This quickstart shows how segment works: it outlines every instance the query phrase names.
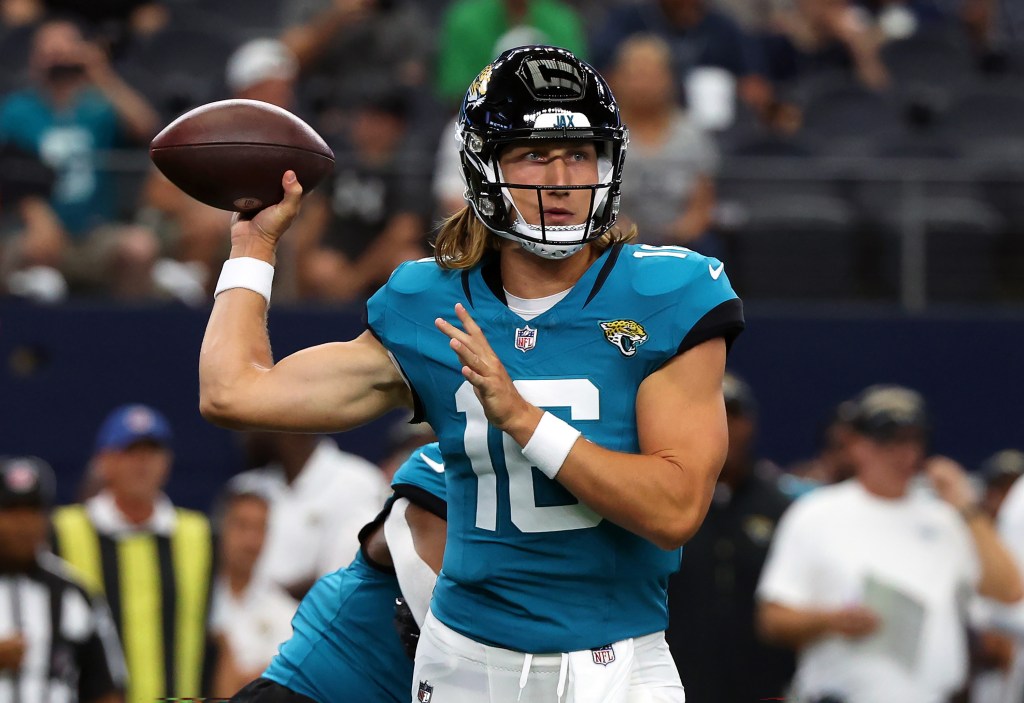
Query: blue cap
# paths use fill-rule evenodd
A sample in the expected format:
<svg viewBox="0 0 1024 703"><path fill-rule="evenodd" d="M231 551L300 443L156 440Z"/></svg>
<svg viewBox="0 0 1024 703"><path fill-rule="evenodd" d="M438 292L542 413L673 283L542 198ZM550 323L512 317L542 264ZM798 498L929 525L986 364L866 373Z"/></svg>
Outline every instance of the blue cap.
<svg viewBox="0 0 1024 703"><path fill-rule="evenodd" d="M101 426L96 439L96 451L115 450L124 449L137 442L148 440L163 445L170 445L173 437L170 425L166 417L158 411L148 406L140 404L130 404L118 407L109 414Z"/></svg>

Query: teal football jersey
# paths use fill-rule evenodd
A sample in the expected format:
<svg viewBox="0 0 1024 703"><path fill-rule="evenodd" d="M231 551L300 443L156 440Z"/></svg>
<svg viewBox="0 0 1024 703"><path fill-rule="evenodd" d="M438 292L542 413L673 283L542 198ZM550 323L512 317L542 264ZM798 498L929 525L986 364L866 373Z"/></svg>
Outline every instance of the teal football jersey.
<svg viewBox="0 0 1024 703"><path fill-rule="evenodd" d="M321 577L303 599L292 621L293 636L282 645L263 676L321 703L350 700L357 691L359 700L408 703L414 664L404 652L393 622L396 598L401 595L398 582L393 570L374 564L361 550L348 567ZM444 467L438 445L434 443L415 450L395 474L392 484L396 496L402 496L441 517L445 516L445 492ZM390 500L379 517L364 528L361 537L385 519L390 509Z"/></svg>
<svg viewBox="0 0 1024 703"><path fill-rule="evenodd" d="M527 322L506 306L496 257L466 271L441 270L431 259L403 264L368 303L368 325L396 360L413 390L417 411L437 433L446 464L449 530L442 571L435 589L432 610L447 626L482 643L533 653L575 651L661 630L667 625L667 577L679 567L680 550L666 551L602 518L526 461L517 442L490 426L472 387L463 377L448 338L433 325L438 316L457 324L453 306L461 301L484 332L524 398L575 426L587 439L611 450L638 452L635 401L639 385L672 357L710 338L723 337L730 341L742 328L742 307L718 261L680 247L616 245L601 254L565 298L544 313Z"/></svg>

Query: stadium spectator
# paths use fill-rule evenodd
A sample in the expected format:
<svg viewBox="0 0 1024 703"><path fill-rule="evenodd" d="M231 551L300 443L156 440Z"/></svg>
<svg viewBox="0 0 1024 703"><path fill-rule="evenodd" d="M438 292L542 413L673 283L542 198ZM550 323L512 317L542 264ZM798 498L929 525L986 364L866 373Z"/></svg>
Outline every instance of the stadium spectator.
<svg viewBox="0 0 1024 703"><path fill-rule="evenodd" d="M670 49L662 39L652 35L634 35L621 44L608 79L616 95L623 118L630 130L630 178L623 184L621 210L624 220L637 224L642 242L659 245L684 245L708 255L719 254L717 243L710 232L716 202L714 181L719 161L718 151L712 139L691 121L675 99L678 88L673 78Z"/></svg>
<svg viewBox="0 0 1024 703"><path fill-rule="evenodd" d="M126 40L131 32L154 22L156 17L162 17L165 23L169 14L165 3L160 0L92 0L86 3L75 0L43 0L49 13L72 15L87 23L92 31L103 44L104 48L113 49Z"/></svg>
<svg viewBox="0 0 1024 703"><path fill-rule="evenodd" d="M44 302L58 302L67 296L67 286L63 276L59 271L66 234L59 219L48 202L53 183L53 172L43 164L36 155L9 144L0 144L0 294L7 293Z"/></svg>
<svg viewBox="0 0 1024 703"><path fill-rule="evenodd" d="M297 57L303 78L305 98L317 112L331 112L334 107L343 108L373 86L396 84L410 89L425 84L427 77L426 61L433 47L433 35L424 14L413 0L296 0L281 3L284 31L280 39ZM330 125L321 123L321 130L331 132Z"/></svg>
<svg viewBox="0 0 1024 703"><path fill-rule="evenodd" d="M857 6L864 12L883 41L895 40L906 38L920 31L944 27L949 28L954 26L954 18L948 13L934 0L857 0Z"/></svg>
<svg viewBox="0 0 1024 703"><path fill-rule="evenodd" d="M52 470L45 462L33 457L0 459L0 590L5 596L5 605L0 611L0 700L21 703L49 703L58 700L74 703L121 703L125 682L124 660L109 610L101 597L87 593L67 564L46 550L48 517L55 495L55 482Z"/></svg>
<svg viewBox="0 0 1024 703"><path fill-rule="evenodd" d="M687 700L733 702L757 701L783 696L795 667L791 651L763 644L755 633L755 590L775 527L790 501L775 485L776 468L770 462L758 461L755 454L758 408L752 390L743 380L728 371L722 383L729 428L729 448L706 519L695 536L686 544L680 571L671 577L669 587L669 628L666 636L686 690Z"/></svg>
<svg viewBox="0 0 1024 703"><path fill-rule="evenodd" d="M443 458L436 443L407 453L392 482L393 492L378 515L359 532L360 548L350 565L321 577L302 601L293 622L294 635L284 644L262 677L253 681L230 700L234 703L331 703L348 699L356 691L362 700L378 703L408 703L413 671L411 660L443 555L447 514Z"/></svg>
<svg viewBox="0 0 1024 703"><path fill-rule="evenodd" d="M756 36L770 26L775 13L781 9L788 7L792 0L712 0L712 5L719 11L729 16L739 24L749 34Z"/></svg>
<svg viewBox="0 0 1024 703"><path fill-rule="evenodd" d="M407 97L397 89L382 89L363 98L355 114L345 145L336 149L338 158L332 175L304 204L304 214L296 224L294 247L299 291L302 298L347 302L366 298L403 262L427 256L426 235L431 206L429 199L429 166L412 157L406 147L411 106Z"/></svg>
<svg viewBox="0 0 1024 703"><path fill-rule="evenodd" d="M45 15L45 7L42 0L0 0L0 56L4 69L0 74L0 96L18 88L24 87L28 80L28 61L32 36Z"/></svg>
<svg viewBox="0 0 1024 703"><path fill-rule="evenodd" d="M759 627L767 639L799 650L792 694L805 700L943 702L963 686L968 672L964 614L966 595L973 591L1007 604L1019 601L1024 593L1019 573L989 518L977 504L966 473L952 460L942 457L925 458L930 424L922 396L900 386L871 386L841 408L852 432L849 449L856 477L839 485L819 488L795 503L779 523L759 586ZM911 486L916 474L923 469L934 494Z"/></svg>
<svg viewBox="0 0 1024 703"><path fill-rule="evenodd" d="M1007 607L986 599L977 599L972 603L971 614L977 630L973 650L976 671L971 688L971 703L1024 703L1024 602ZM1024 527L1024 492L1017 486L1024 485L1019 479L1024 473L1024 453L1014 449L1007 449L996 453L984 461L978 470L985 483L984 509L997 520L1000 535L1011 551L1019 568L1024 572L1024 544L1019 533Z"/></svg>
<svg viewBox="0 0 1024 703"><path fill-rule="evenodd" d="M297 58L286 45L275 39L262 38L249 41L236 49L230 57L226 67L226 84L234 98L263 101L288 110L295 110L295 86L299 68Z"/></svg>
<svg viewBox="0 0 1024 703"><path fill-rule="evenodd" d="M764 41L769 73L777 82L793 82L821 72L847 72L868 88L879 90L887 88L891 79L879 53L883 38L873 30L869 18L849 0L796 0L791 10L777 13L774 33Z"/></svg>
<svg viewBox="0 0 1024 703"><path fill-rule="evenodd" d="M267 335L266 309L276 243L297 213L302 189L293 172L283 173L284 201L232 226L233 248L200 352L201 411L211 420L231 425L271 427L281 430L350 429L394 409L413 409L431 423L444 449L450 538L418 646L413 678L416 697L476 701L625 700L683 701L684 691L662 631L667 623L667 576L678 568L680 546L695 534L706 512L727 447L727 426L721 384L728 344L742 329L742 307L717 261L688 251L644 249L614 227L626 135L612 93L601 76L565 49L531 45L506 52L482 70L467 91L461 114L463 165L473 202L446 222L436 238L435 258L403 264L367 303L368 330L354 340L305 349L274 363ZM585 428L588 442L564 418Z"/></svg>
<svg viewBox="0 0 1024 703"><path fill-rule="evenodd" d="M1014 449L1004 449L987 458L978 468L978 474L984 484L984 494L982 500L982 506L992 518L996 519L1009 492L1018 479L1024 474L1024 452Z"/></svg>
<svg viewBox="0 0 1024 703"><path fill-rule="evenodd" d="M359 546L357 537L361 527L372 519L382 499L387 493L387 484L378 468L363 458L340 450L332 438L317 435L264 432L251 432L243 436L249 463L256 468L238 475L231 482L238 490L254 490L268 496L271 501L268 535L257 567L258 576L284 588L295 598L301 598L317 578L349 563Z"/></svg>
<svg viewBox="0 0 1024 703"><path fill-rule="evenodd" d="M0 34L14 28L33 25L44 17L46 10L46 4L41 0L0 0Z"/></svg>
<svg viewBox="0 0 1024 703"><path fill-rule="evenodd" d="M213 279L212 271L228 246L223 237L223 228L230 220L230 213L203 204L184 193L155 168L151 167L145 177L133 226L148 233L158 242L155 262L152 269L152 288L148 297L163 299L176 299L190 305L205 305L212 291Z"/></svg>
<svg viewBox="0 0 1024 703"><path fill-rule="evenodd" d="M1014 637L1014 651L1013 660L1004 682L1004 690L1006 697L1001 703L1021 703L1024 699L1024 604L1018 603L996 616L992 623ZM999 533L1010 549L1018 569L1024 572L1024 481L1016 480L999 509L998 520ZM1019 465L1021 453L1015 452L1016 458L1008 460Z"/></svg>
<svg viewBox="0 0 1024 703"><path fill-rule="evenodd" d="M799 461L788 467L780 477L779 487L791 497L796 497L818 486L835 484L853 477L854 473L848 451L849 441L852 437L850 430L839 409L835 408L829 415L826 423L819 433L818 450L816 455L808 459Z"/></svg>
<svg viewBox="0 0 1024 703"><path fill-rule="evenodd" d="M701 125L718 129L728 127L733 117L733 104L737 96L757 114L764 114L773 101L773 89L764 74L764 67L759 45L728 16L710 7L707 0L644 0L638 3L624 5L609 13L604 25L591 40L594 65L603 70L611 66L621 44L629 37L636 34L656 34L667 42L671 50L673 71L677 81L687 89L682 93L693 115L703 115Z"/></svg>
<svg viewBox="0 0 1024 703"><path fill-rule="evenodd" d="M485 65L506 49L529 44L547 44L567 49L579 56L584 57L587 48L582 19L574 9L560 0L456 0L445 11L437 39L439 49L436 83L437 92L446 105L456 106L465 93L465 88L478 74L480 66Z"/></svg>
<svg viewBox="0 0 1024 703"><path fill-rule="evenodd" d="M105 152L118 146L124 138L146 142L156 131L158 116L143 98L118 77L101 48L85 40L78 26L67 19L46 20L34 34L30 60L32 86L9 95L0 105L0 139L36 154L57 173L51 203L68 235L62 245L62 269L71 282L110 288L115 294L132 297L148 293L151 286L151 268L155 260L156 241L143 229L110 227L117 209L111 179L102 162Z"/></svg>
<svg viewBox="0 0 1024 703"><path fill-rule="evenodd" d="M172 430L166 417L149 406L134 404L116 407L105 419L97 432L94 460L102 478L103 490L85 503L61 507L53 513L55 551L74 566L93 592L105 594L124 644L129 678L127 703L151 703L155 699L169 697L197 697L203 695L202 679L207 633L207 610L212 578L212 545L209 523L201 513L176 507L162 491L172 465Z"/></svg>
<svg viewBox="0 0 1024 703"><path fill-rule="evenodd" d="M211 609L211 630L217 643L217 663L214 676L212 696L229 696L260 674L273 658L279 645L291 636L290 622L299 604L278 586L256 577L255 568L264 544L267 532L270 507L269 498L258 492L240 488L229 482L225 496L220 506L218 525L218 568Z"/></svg>
<svg viewBox="0 0 1024 703"><path fill-rule="evenodd" d="M463 179L459 148L457 142L458 116L454 116L441 131L436 149L434 173L431 187L433 198L434 211L442 218L448 218L463 208L466 203L465 195L466 185Z"/></svg>

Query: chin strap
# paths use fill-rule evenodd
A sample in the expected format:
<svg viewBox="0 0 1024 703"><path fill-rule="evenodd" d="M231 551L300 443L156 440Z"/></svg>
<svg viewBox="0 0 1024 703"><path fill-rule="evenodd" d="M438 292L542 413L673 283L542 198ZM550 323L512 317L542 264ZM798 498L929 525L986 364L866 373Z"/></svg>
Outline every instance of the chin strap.
<svg viewBox="0 0 1024 703"><path fill-rule="evenodd" d="M567 245L557 245L543 244L520 240L523 248L532 253L543 258L551 260L559 260L567 258L582 250L585 244Z"/></svg>

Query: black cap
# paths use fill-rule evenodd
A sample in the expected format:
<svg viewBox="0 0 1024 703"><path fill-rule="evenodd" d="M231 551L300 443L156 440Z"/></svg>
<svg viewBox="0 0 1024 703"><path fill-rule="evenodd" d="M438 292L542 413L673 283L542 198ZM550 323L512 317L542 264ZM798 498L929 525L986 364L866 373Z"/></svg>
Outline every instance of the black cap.
<svg viewBox="0 0 1024 703"><path fill-rule="evenodd" d="M911 389L896 385L873 385L839 406L837 416L856 432L879 441L889 441L909 430L916 431L926 440L930 430L930 422L925 401L921 394Z"/></svg>
<svg viewBox="0 0 1024 703"><path fill-rule="evenodd" d="M742 379L731 371L726 371L723 378L723 393L726 409L729 414L739 416L757 416L758 405L750 386Z"/></svg>
<svg viewBox="0 0 1024 703"><path fill-rule="evenodd" d="M1024 452L1014 449L1004 449L987 458L979 467L980 476L986 484L991 484L1006 480L1012 481L1024 474Z"/></svg>
<svg viewBox="0 0 1024 703"><path fill-rule="evenodd" d="M0 510L18 507L29 507L43 509L49 509L53 505L55 497L55 480L53 472L48 463L36 457L13 457L11 458L0 458Z"/></svg>

